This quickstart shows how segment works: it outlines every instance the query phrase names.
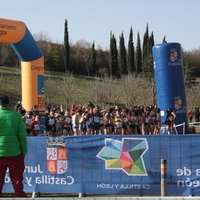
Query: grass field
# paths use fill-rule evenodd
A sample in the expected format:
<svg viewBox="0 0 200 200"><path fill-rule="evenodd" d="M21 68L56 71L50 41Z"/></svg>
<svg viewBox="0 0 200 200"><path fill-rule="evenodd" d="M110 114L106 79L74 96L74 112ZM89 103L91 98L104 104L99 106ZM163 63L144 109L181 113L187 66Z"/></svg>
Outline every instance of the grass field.
<svg viewBox="0 0 200 200"><path fill-rule="evenodd" d="M76 101L77 105L80 104L87 103L91 100L91 96L87 92L91 89L89 88L93 83L94 85L96 77L80 76L71 76L71 81L70 83L63 83L63 78L65 78L67 74L57 72L45 71L45 97L46 105L49 103L58 106L62 104L65 107L70 106L66 104L65 97L65 89L68 89L70 84L74 87L70 89L75 89L76 93L70 92L71 99L71 103L74 99ZM15 109L14 108L14 107L17 101L22 99L21 84L21 69L16 68L12 67L12 68L0 66L0 93L7 94L10 98L11 108ZM196 131L195 132L196 134L200 134L200 127L195 127ZM64 85L61 92L59 87L61 84ZM124 105L120 103L122 102L117 102L118 105ZM64 87L65 85L66 84L66 88Z"/></svg>
<svg viewBox="0 0 200 200"><path fill-rule="evenodd" d="M0 93L6 94L9 95L10 99L11 107L13 108L17 101L21 100L22 99L21 84L21 70L13 67L14 68L4 67L0 66ZM47 102L47 104L49 103L57 105L61 105L61 104L65 105L65 101L61 94L59 93L58 86L63 82L62 78L66 77L66 73L53 72L45 71L45 89L49 90L45 93L48 93L50 98L51 102ZM84 76L73 76L74 78L73 83L76 87L75 90L84 91L88 86L89 82L93 81L96 79L95 78ZM76 98L77 104L90 101L88 97L87 99L87 94L86 94L82 92L77 92L75 97L74 95L75 100Z"/></svg>

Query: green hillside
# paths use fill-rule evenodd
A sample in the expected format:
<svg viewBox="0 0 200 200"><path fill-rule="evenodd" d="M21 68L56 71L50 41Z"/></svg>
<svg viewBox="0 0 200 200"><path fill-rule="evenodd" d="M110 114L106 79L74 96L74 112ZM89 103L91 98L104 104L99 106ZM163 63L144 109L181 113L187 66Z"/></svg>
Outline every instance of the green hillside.
<svg viewBox="0 0 200 200"><path fill-rule="evenodd" d="M118 79L106 76L101 78L97 77L92 77L80 75L76 75L51 71L45 71L45 104L48 105L49 104L57 106L63 105L64 109L65 108L69 107L74 100L76 105L83 104L87 104L90 100L93 104L98 105L102 108L107 108L116 105L126 106L129 107L133 106L138 105L148 106L156 104L156 95L153 78L151 79L147 79L139 77L135 77L132 73L124 76L120 79ZM12 67L0 67L0 93L9 95L11 103L11 107L15 108L14 107L17 101L22 100L21 83L21 70L17 68ZM200 84L198 83L190 87L186 87L187 105L188 108L193 110L195 106L199 106L200 93L198 92L200 88Z"/></svg>
<svg viewBox="0 0 200 200"><path fill-rule="evenodd" d="M13 107L13 109L17 101L22 99L21 86L21 70L16 68L2 67L1 65L0 70L0 93L6 94L10 96L11 107ZM52 98L48 103L55 104L55 105L64 104L65 102L61 95L58 95L58 85L60 85L65 74L61 73L54 72L50 72L46 71L45 74L45 81L47 78L48 85L50 81L51 82L47 89L51 90L51 94ZM78 77L74 79L76 83L80 85L80 89L84 89L85 85L87 85L87 82L88 78L86 77L78 76ZM83 101L87 101L87 99L82 98Z"/></svg>
<svg viewBox="0 0 200 200"><path fill-rule="evenodd" d="M52 104L56 106L62 105L66 106L70 106L66 104L66 94L70 87L70 93L71 100L68 100L70 104L73 100L77 102L77 104L82 104L86 103L90 100L87 94L88 87L94 82L95 78L84 76L78 75L80 76L67 75L64 73L45 71L45 93L46 105L48 104ZM22 99L21 86L21 70L16 68L4 67L0 66L0 93L9 95L10 99L11 107L13 108L17 101ZM64 80L68 80L69 82L64 83ZM74 92L71 91L72 89Z"/></svg>

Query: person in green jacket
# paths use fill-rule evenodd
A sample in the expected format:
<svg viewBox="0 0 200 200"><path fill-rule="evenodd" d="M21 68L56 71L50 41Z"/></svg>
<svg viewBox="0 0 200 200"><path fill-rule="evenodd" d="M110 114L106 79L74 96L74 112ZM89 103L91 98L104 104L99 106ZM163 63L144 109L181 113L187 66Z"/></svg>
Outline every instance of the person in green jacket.
<svg viewBox="0 0 200 200"><path fill-rule="evenodd" d="M10 177L15 193L15 197L25 197L27 196L23 189L23 173L25 168L24 159L27 152L27 148L26 131L21 115L16 111L10 110L9 99L7 95L0 95L0 197L2 197L2 190L4 183L7 168L9 171Z"/></svg>

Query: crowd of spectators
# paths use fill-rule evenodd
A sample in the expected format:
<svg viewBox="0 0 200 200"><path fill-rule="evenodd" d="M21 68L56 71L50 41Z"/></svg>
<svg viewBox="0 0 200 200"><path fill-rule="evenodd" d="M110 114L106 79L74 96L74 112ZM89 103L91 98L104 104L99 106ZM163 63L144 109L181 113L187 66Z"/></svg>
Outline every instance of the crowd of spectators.
<svg viewBox="0 0 200 200"><path fill-rule="evenodd" d="M162 122L161 121L160 109L155 106L150 105L146 107L142 106L134 106L129 108L125 107L115 106L108 109L102 109L98 106L94 106L90 101L88 104L82 105L77 106L74 101L70 107L71 108L64 109L62 105L60 107L56 107L52 105L47 105L44 122L44 135L54 137L58 136L87 135L159 135ZM18 108L18 112L20 112L25 123L27 132L27 136L40 136L40 124L39 126L40 117L39 112L37 106L33 106L33 110L28 113L21 107ZM176 116L174 116L172 110L169 115L166 119L165 123L169 126ZM173 132L169 133L173 135Z"/></svg>

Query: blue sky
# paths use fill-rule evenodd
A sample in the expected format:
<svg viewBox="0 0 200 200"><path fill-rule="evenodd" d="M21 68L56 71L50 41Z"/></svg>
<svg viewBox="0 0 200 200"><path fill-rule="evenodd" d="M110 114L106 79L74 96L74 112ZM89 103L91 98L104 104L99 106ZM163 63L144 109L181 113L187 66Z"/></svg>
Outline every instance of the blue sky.
<svg viewBox="0 0 200 200"><path fill-rule="evenodd" d="M130 28L133 27L134 41L135 47L137 43L137 35L138 31L142 40L148 22L150 34L153 31L156 44L161 43L165 35L168 42L178 42L182 45L183 49L189 51L195 49L199 49L200 45L200 0L0 0L1 6L0 18L3 18L22 21L26 24L28 28L33 35L42 32L47 35L54 42L62 43L64 36L64 23L66 18L68 21L68 26L70 43L74 44L78 41L83 39L92 44L94 40L96 48L99 46L103 49L109 49L110 35L110 30L115 36L119 44L119 37L123 31L126 44L128 43Z"/></svg>

